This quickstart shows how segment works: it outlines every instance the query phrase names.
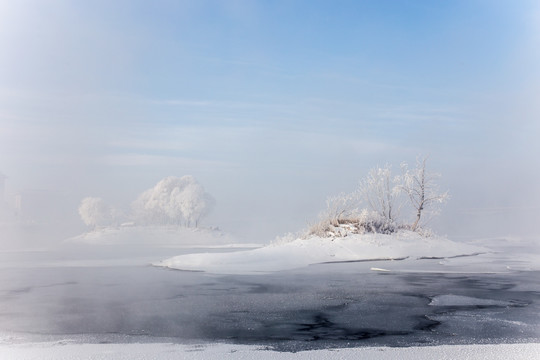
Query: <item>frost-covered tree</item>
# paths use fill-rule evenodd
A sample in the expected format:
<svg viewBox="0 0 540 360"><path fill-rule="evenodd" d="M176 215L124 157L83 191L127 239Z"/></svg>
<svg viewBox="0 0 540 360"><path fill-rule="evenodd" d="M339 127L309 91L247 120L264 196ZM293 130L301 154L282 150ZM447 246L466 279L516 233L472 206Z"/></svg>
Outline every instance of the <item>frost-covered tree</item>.
<svg viewBox="0 0 540 360"><path fill-rule="evenodd" d="M392 176L391 166L387 164L383 167L377 167L370 170L367 177L361 180L359 186L358 190L364 200L371 210L376 212L381 217L390 223L394 222L398 218L400 206L399 200L400 190L399 178Z"/></svg>
<svg viewBox="0 0 540 360"><path fill-rule="evenodd" d="M420 223L425 221L427 213L434 216L438 211L438 205L444 203L448 198L448 192L439 192L436 181L440 176L439 174L426 172L426 158L417 161L416 169L409 170L406 164L402 164L402 176L393 176L390 165L371 169L366 177L360 181L358 189L350 193L344 193L327 198L327 208L319 215L319 221L309 227L308 236L314 235L322 237L347 236L347 234L356 234L364 232L390 234L401 229L408 229L426 233L424 229L420 229ZM413 209L415 218L412 225L406 225L400 217L400 211L408 200Z"/></svg>
<svg viewBox="0 0 540 360"><path fill-rule="evenodd" d="M84 223L89 226L106 226L111 224L113 220L112 208L105 203L101 198L93 197L87 197L82 200L80 205L78 211Z"/></svg>
<svg viewBox="0 0 540 360"><path fill-rule="evenodd" d="M201 218L207 215L213 208L215 201L209 194L205 192L203 186L195 182L188 185L180 195L181 202L180 203L180 207L183 215L186 220L188 226L194 225L197 228Z"/></svg>
<svg viewBox="0 0 540 360"><path fill-rule="evenodd" d="M177 177L167 177L158 182L154 187L143 192L132 204L132 209L136 220L143 224L150 225L181 224L183 217L180 207L176 200L176 194L182 191L186 185L186 181Z"/></svg>
<svg viewBox="0 0 540 360"><path fill-rule="evenodd" d="M427 157L417 159L416 167L409 170L406 164L402 164L402 170L403 174L401 178L402 183L401 188L408 196L410 204L414 208L416 215L415 220L410 230L416 231L419 226L423 213L437 214L439 210L438 205L446 202L449 197L448 191L444 192L440 192L436 181L441 175L437 173L427 172L426 167Z"/></svg>
<svg viewBox="0 0 540 360"><path fill-rule="evenodd" d="M206 215L211 209L214 203L213 199L196 180L193 176L188 175L180 178L171 176L163 179L152 188L142 193L132 205L134 216L137 221L144 224L163 225L171 224L178 225L184 224L188 226L198 226L200 219Z"/></svg>

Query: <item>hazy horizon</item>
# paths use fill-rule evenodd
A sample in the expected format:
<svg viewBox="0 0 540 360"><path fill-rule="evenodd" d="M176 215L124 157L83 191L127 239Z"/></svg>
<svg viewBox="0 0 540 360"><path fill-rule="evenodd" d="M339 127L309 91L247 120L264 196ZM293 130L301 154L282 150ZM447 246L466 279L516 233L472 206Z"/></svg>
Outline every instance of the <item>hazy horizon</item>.
<svg viewBox="0 0 540 360"><path fill-rule="evenodd" d="M283 233L301 230L324 208L326 196L353 190L370 168L390 162L398 172L400 162L414 163L417 155L430 155L429 169L442 173L441 188L450 190L451 199L432 225L435 231L453 237L536 236L536 221L540 207L540 168L538 164L540 124L540 5L534 1L381 2L377 1L311 2L191 1L150 3L142 1L49 1L0 2L0 159L0 173L6 174L6 195L11 202L14 195L35 189L45 190L54 200L44 206L46 212L58 212L72 232L85 229L76 212L82 197L95 196L119 207L128 207L137 195L167 176L193 175L216 200L216 207L203 224L265 241Z"/></svg>

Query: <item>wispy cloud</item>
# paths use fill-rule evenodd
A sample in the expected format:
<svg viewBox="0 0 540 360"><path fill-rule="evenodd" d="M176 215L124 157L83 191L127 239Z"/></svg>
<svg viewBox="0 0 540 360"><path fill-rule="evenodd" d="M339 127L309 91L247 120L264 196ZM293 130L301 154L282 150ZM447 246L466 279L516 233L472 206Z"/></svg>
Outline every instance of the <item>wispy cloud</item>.
<svg viewBox="0 0 540 360"><path fill-rule="evenodd" d="M391 119L403 122L410 123L412 121L420 121L455 122L457 123L466 121L467 115L458 109L446 106L435 106L427 104L407 104L409 105L393 106L387 107L374 110L377 118L384 119Z"/></svg>
<svg viewBox="0 0 540 360"><path fill-rule="evenodd" d="M198 158L193 158L177 156L140 154L134 153L132 154L110 154L101 158L103 163L109 166L132 167L137 167L142 166L147 167L151 167L155 166L160 167L166 166L172 169L175 168L187 169L210 168L212 169L225 167L229 168L238 166L237 164L229 162L222 161L206 160Z"/></svg>
<svg viewBox="0 0 540 360"><path fill-rule="evenodd" d="M279 106L280 105L266 103L254 102L223 101L215 100L204 100L182 99L166 99L162 100L149 100L149 103L155 105L160 105L193 107L220 108L234 109L251 108L251 109L258 108L266 108Z"/></svg>
<svg viewBox="0 0 540 360"><path fill-rule="evenodd" d="M210 106L214 106L219 105L215 102L208 101L202 100L187 100L177 99L173 99L171 100L151 100L150 102L151 104L160 105L183 106L203 107Z"/></svg>

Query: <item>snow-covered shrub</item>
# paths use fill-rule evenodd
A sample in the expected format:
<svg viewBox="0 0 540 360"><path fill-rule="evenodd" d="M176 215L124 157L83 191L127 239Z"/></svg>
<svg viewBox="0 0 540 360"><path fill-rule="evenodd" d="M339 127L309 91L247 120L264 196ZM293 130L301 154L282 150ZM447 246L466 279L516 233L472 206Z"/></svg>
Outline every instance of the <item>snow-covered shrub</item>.
<svg viewBox="0 0 540 360"><path fill-rule="evenodd" d="M358 218L359 233L373 233L390 234L396 231L402 227L394 222L394 221L387 218L375 211L368 211L367 209L363 209Z"/></svg>
<svg viewBox="0 0 540 360"><path fill-rule="evenodd" d="M310 225L306 235L307 236L329 237L330 236L329 234L333 231L334 227L331 220L327 219L322 219L317 222Z"/></svg>
<svg viewBox="0 0 540 360"><path fill-rule="evenodd" d="M359 216L359 205L361 204L360 193L357 191L350 193L344 193L334 196L329 196L326 201L326 209L319 214L319 221L309 226L308 235L314 235L324 237L333 232L335 227L348 222L353 221Z"/></svg>
<svg viewBox="0 0 540 360"><path fill-rule="evenodd" d="M428 238L436 236L436 235L432 229L425 227L420 227L418 225L414 231L423 237ZM407 230L411 230L411 226L407 226Z"/></svg>
<svg viewBox="0 0 540 360"><path fill-rule="evenodd" d="M335 225L339 223L339 221L344 219L355 218L358 214L358 208L361 202L359 196L359 192L356 191L351 193L342 193L335 196L331 196L327 198L326 203L327 207L323 212L319 214L319 218L328 220L330 223Z"/></svg>
<svg viewBox="0 0 540 360"><path fill-rule="evenodd" d="M343 237L352 234L375 233L390 234L404 227L391 221L390 221L374 211L369 211L364 209L353 217L345 218L341 218L335 221L330 219L322 219L315 224L311 225L307 233L307 236L329 237Z"/></svg>

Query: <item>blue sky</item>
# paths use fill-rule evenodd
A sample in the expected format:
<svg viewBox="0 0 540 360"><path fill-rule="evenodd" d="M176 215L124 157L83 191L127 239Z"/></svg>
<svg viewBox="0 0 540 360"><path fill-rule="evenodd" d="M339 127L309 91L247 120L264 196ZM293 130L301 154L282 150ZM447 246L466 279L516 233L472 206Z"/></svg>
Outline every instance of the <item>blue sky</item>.
<svg viewBox="0 0 540 360"><path fill-rule="evenodd" d="M497 210L519 213L510 227L495 230L506 233L528 225L540 199L538 161L540 70L540 7L536 1L116 1L5 1L0 3L0 131L0 171L8 175L11 192L37 187L61 192L75 203L83 196L100 196L113 203L124 204L165 176L193 174L219 202L210 222L238 231L247 226L268 235L300 229L319 212L327 195L351 190L370 167L385 163L413 162L418 154L430 154L432 168L444 174L443 183L454 197L438 226L442 232L461 235L466 213ZM468 217L466 229L480 234L493 224L488 217L477 221Z"/></svg>

